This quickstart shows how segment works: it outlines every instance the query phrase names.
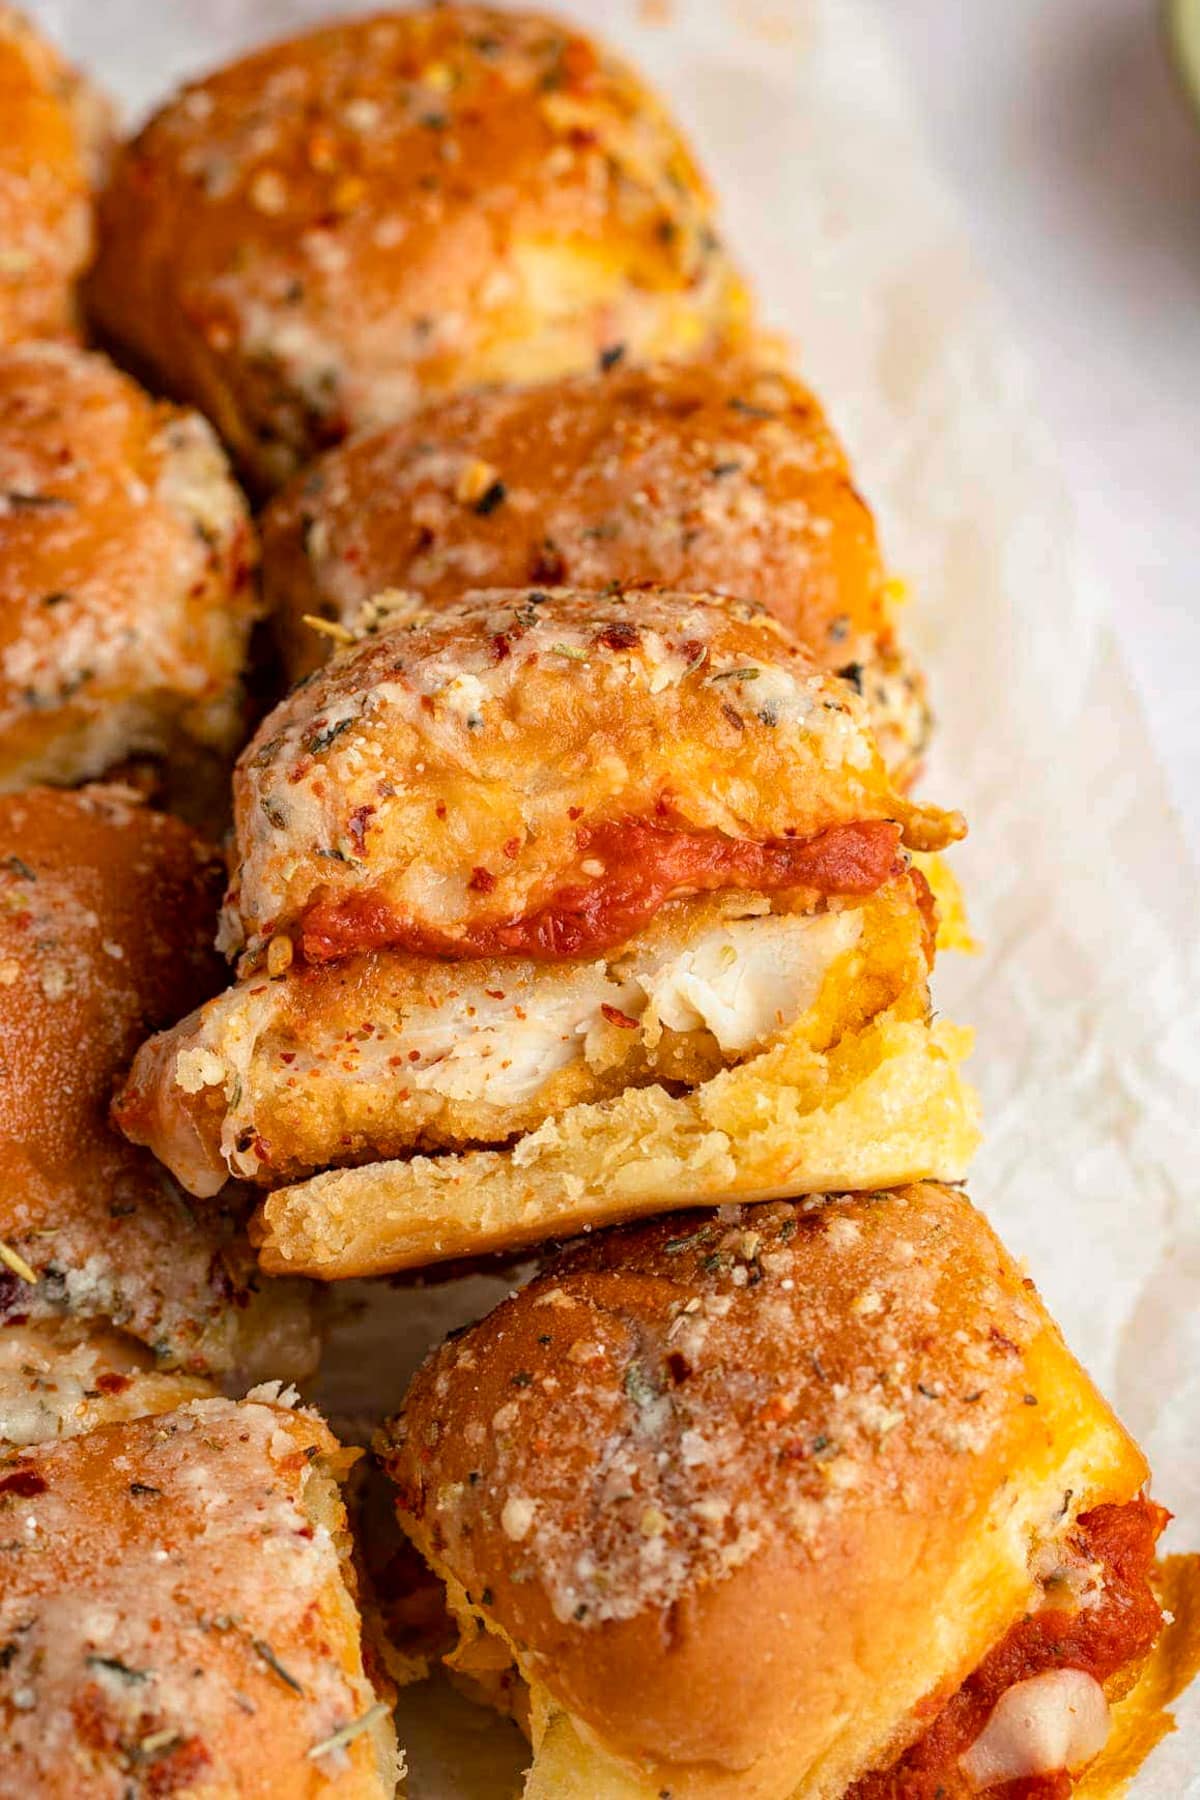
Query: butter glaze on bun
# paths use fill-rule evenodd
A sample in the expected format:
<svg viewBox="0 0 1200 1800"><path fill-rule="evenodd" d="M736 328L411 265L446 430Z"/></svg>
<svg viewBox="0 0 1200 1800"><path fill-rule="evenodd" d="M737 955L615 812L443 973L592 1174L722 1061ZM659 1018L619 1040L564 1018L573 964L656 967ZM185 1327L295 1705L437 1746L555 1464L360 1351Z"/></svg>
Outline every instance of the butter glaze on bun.
<svg viewBox="0 0 1200 1800"><path fill-rule="evenodd" d="M111 139L110 109L96 89L73 70L15 7L0 3L0 284L0 345L30 338L72 338L77 332L76 284L90 260L94 249L93 190L101 178Z"/></svg>
<svg viewBox="0 0 1200 1800"><path fill-rule="evenodd" d="M219 765L224 777L244 728L240 678L254 609L254 542L248 511L210 426L197 415L152 399L104 358L68 346L35 344L0 350L0 790L46 781L67 785L108 773L131 759L172 760L182 798L208 764Z"/></svg>
<svg viewBox="0 0 1200 1800"><path fill-rule="evenodd" d="M113 1087L142 1038L214 989L222 971L210 945L223 870L220 858L181 822L150 810L125 789L97 787L71 792L42 788L0 798L0 1240L7 1254L0 1272L0 1319L16 1325L63 1318L112 1324L153 1349L161 1367L245 1381L272 1374L295 1378L311 1372L319 1350L309 1295L301 1284L263 1282L244 1236L245 1197L230 1194L202 1211L193 1209L165 1169L114 1132L107 1118Z"/></svg>
<svg viewBox="0 0 1200 1800"><path fill-rule="evenodd" d="M611 583L654 582L669 588L731 592L762 603L802 641L820 667L845 672L863 694L886 762L906 782L920 757L929 724L922 680L895 638L896 585L886 579L871 513L856 490L842 448L814 395L792 377L748 357L639 368L624 365L547 384L462 395L348 442L299 475L272 503L263 518L264 592L293 679L320 665L335 641L304 622L310 615L353 630L378 591L399 587L437 603L458 599L464 588L513 587L529 582L599 589Z"/></svg>
<svg viewBox="0 0 1200 1800"><path fill-rule="evenodd" d="M338 22L254 53L185 88L122 150L101 204L101 250L89 289L95 319L170 388L208 413L255 484L269 489L347 432L404 414L423 398L495 380L543 380L583 369L622 349L632 360L705 351L743 332L748 302L714 232L712 198L685 144L659 102L622 63L563 22L487 8L441 6Z"/></svg>
<svg viewBox="0 0 1200 1800"><path fill-rule="evenodd" d="M76 1800L81 1796L186 1795L205 1800L285 1794L311 1800L391 1800L399 1770L390 1717L366 1666L344 1503L338 1486L357 1453L342 1451L320 1418L281 1402L277 1382L241 1401L196 1400L156 1417L105 1426L65 1442L0 1454L0 1511L7 1525L0 1548L0 1719L4 1748L0 1794Z"/></svg>
<svg viewBox="0 0 1200 1800"><path fill-rule="evenodd" d="M438 608L397 605L377 636L352 647L295 690L264 722L235 772L235 872L223 943L250 967L274 934L286 935L309 964L386 946L454 957L487 954L569 955L622 942L670 893L692 887L804 887L859 892L873 888L900 848L940 849L963 833L961 817L898 796L875 746L864 706L848 685L824 672L763 607L741 599L634 587L603 594L530 588L476 593Z"/></svg>
<svg viewBox="0 0 1200 1800"><path fill-rule="evenodd" d="M399 1521L446 1583L463 1634L451 1665L515 1704L535 1739L530 1795L766 1799L933 1795L917 1761L902 1780L887 1775L956 1707L973 1719L938 1776L950 1796L971 1793L958 1764L989 1715L971 1716L971 1681L996 1684L996 1650L1024 1677L1058 1666L1042 1640L1064 1643L1098 1710L1129 1686L1162 1621L1146 1581L1163 1513L1139 1498L1147 1465L1068 1352L1034 1291L960 1192L929 1185L890 1193L834 1196L674 1218L598 1235L567 1250L526 1287L428 1358L379 1448L397 1488ZM1088 1661L1079 1641L1101 1616L1113 1633ZM1102 1570L1089 1564L1088 1545L1105 1537Z"/></svg>

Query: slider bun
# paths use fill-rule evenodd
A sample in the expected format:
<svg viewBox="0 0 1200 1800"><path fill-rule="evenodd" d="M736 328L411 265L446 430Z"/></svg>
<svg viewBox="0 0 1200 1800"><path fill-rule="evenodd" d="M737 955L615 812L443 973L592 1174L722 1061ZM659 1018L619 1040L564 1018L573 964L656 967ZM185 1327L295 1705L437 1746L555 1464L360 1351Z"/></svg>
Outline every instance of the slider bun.
<svg viewBox="0 0 1200 1800"><path fill-rule="evenodd" d="M207 412L256 484L270 488L346 432L405 414L423 397L497 380L542 380L594 366L599 355L622 344L630 358L699 353L745 329L747 298L714 233L711 195L673 123L632 71L570 27L530 15L451 5L340 22L259 51L184 89L123 150L101 204L101 247L89 294L99 325L154 370L160 381Z"/></svg>
<svg viewBox="0 0 1200 1800"><path fill-rule="evenodd" d="M1078 1512L1134 1498L1147 1475L1144 1460L1070 1355L1032 1288L961 1193L930 1185L890 1193L826 1197L679 1217L601 1235L570 1249L483 1321L427 1358L382 1446L403 1526L442 1577L468 1636L458 1660L465 1672L482 1628L509 1648L530 1685L535 1746L554 1715L651 1793L744 1800L836 1800L859 1774L887 1765L923 1728L920 1701L955 1689L1033 1599L1038 1548L1068 1532Z"/></svg>
<svg viewBox="0 0 1200 1800"><path fill-rule="evenodd" d="M154 1348L162 1364L206 1375L303 1375L315 1365L317 1346L308 1294L301 1285L261 1283L239 1224L246 1202L232 1195L195 1214L172 1179L149 1154L123 1141L107 1122L113 1087L143 1037L212 993L223 973L210 945L223 870L219 857L179 821L147 809L128 790L99 787L73 792L42 788L0 798L0 1239L11 1255L0 1271L0 1319L72 1317L110 1321Z"/></svg>
<svg viewBox="0 0 1200 1800"><path fill-rule="evenodd" d="M81 1794L183 1794L202 1800L269 1794L375 1800L393 1795L398 1772L393 1730L365 1666L345 1510L338 1486L355 1454L342 1451L319 1418L276 1401L277 1384L243 1402L196 1400L162 1416L112 1425L70 1440L0 1456L0 1492L23 1541L0 1545L0 1640L9 1648L0 1671L0 1725L5 1751L0 1787L6 1795L35 1794L47 1800L76 1800ZM345 1727L370 1719L346 1745L311 1755Z"/></svg>
<svg viewBox="0 0 1200 1800"><path fill-rule="evenodd" d="M373 1274L516 1247L631 1218L738 1200L757 1200L837 1186L872 1189L929 1175L960 1180L979 1142L977 1100L959 1072L971 1035L946 1024L927 1025L923 985L865 1024L848 1019L827 1049L813 1049L802 1020L762 1052L684 1092L660 1086L630 1087L612 1100L572 1105L511 1147L399 1159L323 1173L269 1193L251 1227L264 1269L330 1280Z"/></svg>
<svg viewBox="0 0 1200 1800"><path fill-rule="evenodd" d="M110 109L97 90L76 73L14 7L0 3L0 301L0 345L26 338L75 336L77 325L75 285L91 258L94 239L92 191L103 172L111 135Z"/></svg>
<svg viewBox="0 0 1200 1800"><path fill-rule="evenodd" d="M120 1331L67 1318L0 1325L0 1444L31 1444L75 1436L100 1426L171 1410L191 1399L208 1397L214 1392L208 1381L173 1370L159 1370L148 1347Z"/></svg>
<svg viewBox="0 0 1200 1800"><path fill-rule="evenodd" d="M864 706L848 685L821 671L764 609L737 599L636 589L601 594L528 589L468 595L456 605L396 612L379 636L348 649L276 708L240 759L235 779L236 873L224 944L257 952L274 932L288 932L311 961L421 934L411 948L463 954L473 935L538 911L563 884L585 888L610 868L588 857L586 834L599 829L677 830L751 840L809 840L834 825L891 820L913 848L937 848L962 832L959 818L899 798L871 738Z"/></svg>
<svg viewBox="0 0 1200 1800"><path fill-rule="evenodd" d="M0 352L0 790L45 781L68 784L107 772L125 759L181 752L191 760L231 755L242 731L240 676L253 609L251 528L247 510L210 428L199 416L155 401L103 358L64 346L36 344Z"/></svg>
<svg viewBox="0 0 1200 1800"><path fill-rule="evenodd" d="M907 770L920 752L927 721L922 682L894 643L894 589L886 578L871 514L854 486L844 452L813 394L790 376L742 358L594 372L542 385L461 395L347 442L297 477L266 511L263 522L264 591L293 680L324 662L333 642L303 622L311 614L353 628L363 605L383 588L405 588L439 603L457 598L465 587L515 587L527 582L600 589L610 582L652 581L676 589L726 591L761 602L801 639L821 667L850 670L866 697L887 762Z"/></svg>

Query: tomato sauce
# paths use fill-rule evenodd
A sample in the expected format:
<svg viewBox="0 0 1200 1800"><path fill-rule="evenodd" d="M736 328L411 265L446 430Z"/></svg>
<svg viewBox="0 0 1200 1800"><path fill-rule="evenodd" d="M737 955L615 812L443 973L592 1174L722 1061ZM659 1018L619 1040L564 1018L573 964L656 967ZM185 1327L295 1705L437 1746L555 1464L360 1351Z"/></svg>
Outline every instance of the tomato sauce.
<svg viewBox="0 0 1200 1800"><path fill-rule="evenodd" d="M640 820L622 820L581 827L576 838L581 860L603 863L603 874L562 885L545 904L520 917L464 924L459 930L444 932L400 915L385 897L370 891L318 898L302 916L298 948L307 962L318 965L367 950L389 947L415 954L455 959L517 955L545 960L592 955L624 942L674 896L736 888L758 893L807 888L819 895L870 895L900 868L900 827L890 820L860 821L832 826L808 839L761 843ZM476 869L470 883L474 892L490 892L485 871Z"/></svg>
<svg viewBox="0 0 1200 1800"><path fill-rule="evenodd" d="M928 1730L889 1770L862 1777L847 1790L846 1800L961 1800L976 1793L958 1767L958 1760L980 1734L1000 1696L1019 1681L1059 1668L1082 1670L1102 1685L1118 1671L1147 1654L1161 1626L1163 1616L1149 1584L1156 1542L1170 1515L1151 1502L1139 1499L1124 1505L1105 1505L1080 1516L1070 1540L1082 1560L1103 1565L1104 1587L1098 1603L1073 1611L1049 1604L1019 1620L954 1694L945 1700ZM999 1784L985 1790L989 1800L1067 1800L1075 1786L1070 1774L1059 1772Z"/></svg>

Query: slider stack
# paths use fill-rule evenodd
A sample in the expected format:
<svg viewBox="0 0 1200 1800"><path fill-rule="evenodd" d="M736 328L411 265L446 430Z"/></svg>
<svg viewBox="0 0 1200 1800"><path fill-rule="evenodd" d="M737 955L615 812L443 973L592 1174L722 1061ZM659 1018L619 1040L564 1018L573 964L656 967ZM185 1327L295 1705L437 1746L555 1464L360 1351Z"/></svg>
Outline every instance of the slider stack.
<svg viewBox="0 0 1200 1800"><path fill-rule="evenodd" d="M562 23L452 5L338 23L254 54L185 89L118 147L104 106L10 10L0 8L0 896L0 1795L391 1795L404 1775L390 1714L396 1686L441 1661L473 1699L513 1717L530 1742L526 1800L1052 1800L1113 1794L1168 1724L1169 1602L1197 1580L1192 1559L1154 1560L1167 1514L1147 1496L1148 1467L961 1186L978 1136L962 1031L932 1014L932 963L967 936L947 852L966 827L916 790L930 714L869 514L821 406L760 335L701 175L672 121L627 66ZM524 1280L492 1314L431 1352L373 1448L424 1596L407 1616L370 1582L390 1547L347 1451L300 1397L330 1333L329 1283L487 1258Z"/></svg>

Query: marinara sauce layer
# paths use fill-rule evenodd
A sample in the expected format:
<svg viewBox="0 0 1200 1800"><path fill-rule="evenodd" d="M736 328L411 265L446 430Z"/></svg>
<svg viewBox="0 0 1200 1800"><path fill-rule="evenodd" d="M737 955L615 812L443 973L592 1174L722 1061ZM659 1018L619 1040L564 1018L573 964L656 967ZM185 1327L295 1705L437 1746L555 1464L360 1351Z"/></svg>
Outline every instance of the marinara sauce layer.
<svg viewBox="0 0 1200 1800"><path fill-rule="evenodd" d="M890 1770L862 1777L847 1790L846 1800L966 1800L977 1793L958 1767L958 1760L980 1734L1002 1693L1017 1683L1050 1670L1075 1669L1092 1676L1101 1685L1149 1651L1162 1625L1162 1613L1150 1585L1156 1542L1170 1515L1150 1501L1136 1500L1126 1504L1102 1506L1080 1516L1069 1540L1084 1561L1102 1565L1104 1586L1096 1603L1075 1611L1048 1604L1019 1620L954 1694L942 1704L926 1732ZM1070 1774L1058 1772L1015 1780L986 1789L989 1800L1069 1800L1075 1785Z"/></svg>
<svg viewBox="0 0 1200 1800"><path fill-rule="evenodd" d="M464 925L460 931L442 931L404 916L377 890L318 897L302 916L297 945L305 961L318 965L370 950L392 948L413 954L456 959L515 955L546 960L592 955L620 944L650 921L665 901L674 896L735 888L762 893L807 887L817 895L870 895L900 868L900 825L883 819L834 825L810 838L761 843L638 820L621 820L581 827L576 837L581 860L604 865L594 878L562 885L545 904L517 918ZM475 869L470 886L483 895L496 883L490 870Z"/></svg>

